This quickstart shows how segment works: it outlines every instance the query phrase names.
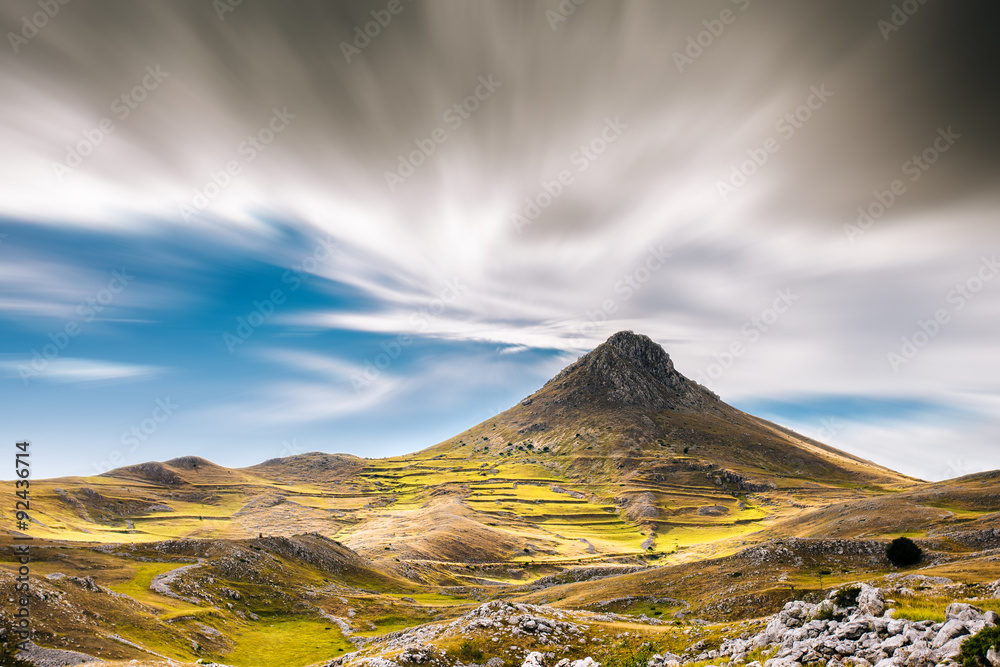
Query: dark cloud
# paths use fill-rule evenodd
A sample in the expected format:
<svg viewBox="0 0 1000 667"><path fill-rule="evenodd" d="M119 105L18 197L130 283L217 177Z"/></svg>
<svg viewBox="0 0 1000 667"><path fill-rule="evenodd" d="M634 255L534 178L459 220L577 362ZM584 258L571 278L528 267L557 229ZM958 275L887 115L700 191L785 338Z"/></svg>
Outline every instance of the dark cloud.
<svg viewBox="0 0 1000 667"><path fill-rule="evenodd" d="M975 273L1000 240L996 222L1000 96L994 81L1000 58L996 2L724 0L705 2L585 2L565 17L557 13L568 3L446 0L385 2L242 2L220 16L217 2L74 1L65 5L34 35L0 49L0 143L0 214L53 228L97 228L150 265L170 263L148 249L161 237L194 250L210 239L233 252L288 265L317 237L336 237L345 255L319 272L357 302L284 313L282 326L314 336L330 329L375 336L407 332L460 345L486 341L573 354L619 328L636 328L666 342L689 374L705 369L784 288L798 291L802 300L717 382L720 393L738 396L804 393L919 395L920 400L995 406L997 388L982 378L998 367L994 313L1000 293L986 288L916 360L894 374L884 359L919 322L948 304L949 289ZM6 311L53 313L66 305L45 300L91 275L55 245L23 274L47 276L46 267L65 260L66 271L35 281L37 297L4 301ZM410 322L452 280L467 286L464 298L419 332ZM106 117L114 128L69 176L59 178L53 166L100 127ZM851 233L858 207L871 208L896 179L906 187L870 225ZM926 171L907 171L907 163L950 129L957 137ZM38 3L15 0L0 7L1 22L16 36ZM660 244L672 257L637 287L621 288ZM185 221L180 207L218 190L195 216ZM249 136L274 137L261 150L243 151ZM157 66L170 75L153 87L142 84ZM120 116L121 95L143 97ZM399 172L400 158L420 162L410 175ZM289 118L280 131L268 129L275 112ZM875 431L857 432L857 449ZM25 282L7 272L4 287Z"/></svg>

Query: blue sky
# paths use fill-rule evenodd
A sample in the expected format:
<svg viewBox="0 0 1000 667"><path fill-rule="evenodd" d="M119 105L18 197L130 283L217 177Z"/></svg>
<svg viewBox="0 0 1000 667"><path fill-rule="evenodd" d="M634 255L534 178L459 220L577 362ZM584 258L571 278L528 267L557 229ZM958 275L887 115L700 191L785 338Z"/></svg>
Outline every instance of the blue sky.
<svg viewBox="0 0 1000 667"><path fill-rule="evenodd" d="M772 7L749 2L589 4L553 23L546 4L439 2L411 3L358 52L342 48L370 18L368 5L304 3L293 9L247 3L222 16L198 2L65 5L39 33L0 50L0 235L0 435L34 442L36 475L91 474L113 466L194 454L234 467L312 449L379 457L427 447L509 407L615 331L632 328L662 343L681 370L737 406L911 475L934 479L1000 467L1000 353L998 349L997 94L981 83L997 56L990 40L971 39L968 31L991 25L985 4L925 6L898 32L879 29L892 3ZM17 26L37 8L19 0L0 9L4 25ZM735 12L721 35L700 35L724 9ZM692 57L691 38L709 43Z"/></svg>
<svg viewBox="0 0 1000 667"><path fill-rule="evenodd" d="M557 364L552 350L518 350L488 342L446 343L432 337L375 334L284 324L279 320L329 309L344 313L369 312L380 305L351 286L297 268L307 257L333 262L343 250L333 245L328 260L326 247L289 229L274 230L285 255L302 258L283 263L266 253L235 251L217 239L151 234L124 239L116 235L36 227L7 221L8 236L0 249L9 256L31 257L33 266L46 266L45 281L21 288L48 297L23 305L4 325L4 392L9 433L36 441L37 465L61 473L93 474L110 466L195 453L233 465L249 465L271 457L316 450L344 451L373 456L412 451L445 438L505 408L517 398L531 392ZM105 306L100 299L117 272L126 283ZM59 339L75 323L80 333ZM240 319L256 326L240 330ZM91 322L91 308L103 307Z"/></svg>

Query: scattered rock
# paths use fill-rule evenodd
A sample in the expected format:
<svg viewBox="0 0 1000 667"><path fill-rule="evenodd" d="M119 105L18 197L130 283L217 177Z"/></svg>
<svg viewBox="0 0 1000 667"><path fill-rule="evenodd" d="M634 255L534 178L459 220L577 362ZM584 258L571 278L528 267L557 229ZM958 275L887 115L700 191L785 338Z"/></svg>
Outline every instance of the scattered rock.
<svg viewBox="0 0 1000 667"><path fill-rule="evenodd" d="M703 506L698 508L698 514L704 516L721 516L729 513L729 509L727 507L720 505L716 505L712 506Z"/></svg>
<svg viewBox="0 0 1000 667"><path fill-rule="evenodd" d="M39 667L64 667L97 662L98 658L84 653L67 650L43 648L28 640L26 651L19 651L18 657Z"/></svg>
<svg viewBox="0 0 1000 667"><path fill-rule="evenodd" d="M861 613L876 617L882 616L885 610L885 600L880 590L867 584L862 584L862 589L858 596L858 608Z"/></svg>
<svg viewBox="0 0 1000 667"><path fill-rule="evenodd" d="M66 577L67 581L76 585L85 590L96 592L100 592L102 589L94 580L90 575L82 578L74 576Z"/></svg>
<svg viewBox="0 0 1000 667"><path fill-rule="evenodd" d="M825 664L829 667L931 667L954 661L960 655L962 643L981 628L997 626L1000 616L968 604L956 603L947 607L945 624L936 624L930 621L915 622L905 619L892 619L884 616L885 601L880 590L863 584L856 605L848 608L837 607L830 598L819 605L798 601L788 602L781 611L769 619L763 632L751 637L723 640L718 656L730 657L730 664L738 664L754 649L777 649L762 667L800 667L804 664ZM710 653L697 656L697 660L714 660ZM651 664L647 667L668 667L660 664Z"/></svg>

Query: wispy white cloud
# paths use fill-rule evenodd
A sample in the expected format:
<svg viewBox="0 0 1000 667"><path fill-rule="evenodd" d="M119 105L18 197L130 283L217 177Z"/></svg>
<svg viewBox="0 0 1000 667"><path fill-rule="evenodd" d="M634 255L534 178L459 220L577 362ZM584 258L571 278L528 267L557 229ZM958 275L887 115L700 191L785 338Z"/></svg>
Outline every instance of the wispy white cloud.
<svg viewBox="0 0 1000 667"><path fill-rule="evenodd" d="M995 421L985 415L978 419L967 418L959 420L915 416L905 419L886 419L860 420L847 417L813 423L789 421L785 424L802 433L895 470L921 479L937 481L1000 468L1000 451L996 446L1000 431Z"/></svg>
<svg viewBox="0 0 1000 667"><path fill-rule="evenodd" d="M76 316L75 308L86 298L89 286L93 292L99 283L85 269L39 258L5 257L0 266L0 311L16 317L35 316L53 318L70 318Z"/></svg>
<svg viewBox="0 0 1000 667"><path fill-rule="evenodd" d="M4 369L9 377L21 377L27 372L32 381L43 381L59 383L113 382L148 378L157 376L168 370L163 367L146 365L126 364L111 361L76 358L57 358L45 361L42 365L33 366L31 360L22 360L18 361L8 360L0 362L0 368Z"/></svg>
<svg viewBox="0 0 1000 667"><path fill-rule="evenodd" d="M279 382L270 384L254 398L221 409L220 413L229 417L261 424L305 423L332 419L349 415L361 415L383 405L406 386L405 382L390 378L384 378L368 391L357 393L349 387L331 387L327 382Z"/></svg>
<svg viewBox="0 0 1000 667"><path fill-rule="evenodd" d="M258 357L280 369L252 390L247 397L237 399L230 405L211 409L212 414L224 419L236 419L261 424L298 424L335 419L342 416L361 414L382 406L415 385L405 378L388 373L379 373L378 382L365 382L363 391L359 390L358 382L364 382L366 367L362 364L352 363L335 356L288 349L268 349L259 353Z"/></svg>

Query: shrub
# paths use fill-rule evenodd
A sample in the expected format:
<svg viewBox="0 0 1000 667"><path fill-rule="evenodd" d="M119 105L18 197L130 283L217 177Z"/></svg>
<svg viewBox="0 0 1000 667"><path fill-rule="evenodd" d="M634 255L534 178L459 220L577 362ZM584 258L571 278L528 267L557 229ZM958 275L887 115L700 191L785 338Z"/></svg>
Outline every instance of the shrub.
<svg viewBox="0 0 1000 667"><path fill-rule="evenodd" d="M458 653L463 662L479 662L483 657L483 653L481 649L468 640L464 640L460 645Z"/></svg>
<svg viewBox="0 0 1000 667"><path fill-rule="evenodd" d="M832 606L828 606L824 607L820 607L814 615L813 620L817 620L826 621L833 620L834 616L834 610Z"/></svg>
<svg viewBox="0 0 1000 667"><path fill-rule="evenodd" d="M861 591L860 587L853 586L838 590L834 600L837 606L845 608L856 606Z"/></svg>
<svg viewBox="0 0 1000 667"><path fill-rule="evenodd" d="M886 550L886 556L893 565L897 567L907 567L917 564L922 559L923 555L921 548L910 539L905 537L899 537L892 541L888 546Z"/></svg>
<svg viewBox="0 0 1000 667"><path fill-rule="evenodd" d="M1000 651L1000 627L990 627L965 640L962 646L959 661L964 667L991 667L985 658L990 647L996 647Z"/></svg>

